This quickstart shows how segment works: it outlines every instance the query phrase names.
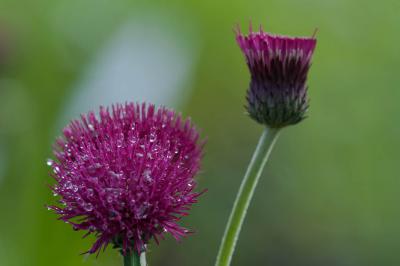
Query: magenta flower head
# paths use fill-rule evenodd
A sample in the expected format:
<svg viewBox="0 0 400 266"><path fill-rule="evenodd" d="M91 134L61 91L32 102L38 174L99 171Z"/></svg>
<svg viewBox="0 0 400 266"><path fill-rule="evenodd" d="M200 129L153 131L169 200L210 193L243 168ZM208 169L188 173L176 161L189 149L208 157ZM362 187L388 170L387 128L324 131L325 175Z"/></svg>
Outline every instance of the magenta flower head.
<svg viewBox="0 0 400 266"><path fill-rule="evenodd" d="M253 32L250 25L250 33L246 36L242 34L238 28L236 34L236 39L246 58L247 64L251 74L251 79L250 86L247 93L247 110L251 118L262 124L266 125L272 128L280 128L298 123L305 118L305 114L308 108L309 104L307 93L307 76L311 63L312 56L316 45L316 39L314 37L293 37L274 35L265 32L260 28L260 32Z"/></svg>
<svg viewBox="0 0 400 266"><path fill-rule="evenodd" d="M101 107L98 117L92 112L81 116L80 120L73 121L63 129L63 136L57 139L54 150L56 160L47 160L53 171L52 175L56 182L51 188L60 198L58 206L48 206L59 215L59 219L71 224L75 230L84 230L96 236L97 240L87 253L96 253L111 243L124 254L134 251L139 253L146 250L146 245L152 237L158 244L159 238L168 233L178 240L191 232L177 223L190 209L202 192L195 192L196 184L194 177L199 171L203 144L196 129L189 120L182 120L181 116L165 108L156 109L153 105L127 103L123 105L114 105L110 108Z"/></svg>

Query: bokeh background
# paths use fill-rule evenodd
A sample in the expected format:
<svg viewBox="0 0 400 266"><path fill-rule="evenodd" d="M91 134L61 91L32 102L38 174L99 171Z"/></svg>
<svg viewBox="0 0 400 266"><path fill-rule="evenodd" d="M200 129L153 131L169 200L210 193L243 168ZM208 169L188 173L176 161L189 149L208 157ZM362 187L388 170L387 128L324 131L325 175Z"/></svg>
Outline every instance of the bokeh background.
<svg viewBox="0 0 400 266"><path fill-rule="evenodd" d="M30 266L121 265L119 254L110 249L98 258L78 255L90 246L92 239L81 240L82 234L56 219L43 205L55 201L46 185L51 182L45 162L51 155L51 145L65 123L79 114L103 105L124 101L148 101L173 107L192 117L208 138L203 170L199 177L200 187L210 189L183 223L198 232L179 244L169 239L159 246L150 245L149 265L184 266L213 265L221 236L240 182L262 129L244 114L244 95L250 78L244 60L235 42L232 29L237 23L246 29L250 19L255 25L262 24L267 31L293 35L310 35L318 28L318 45L309 79L311 106L308 119L302 124L284 130L258 187L238 244L233 265L315 266L400 265L400 208L399 204L400 96L399 53L400 31L400 2L393 0L280 0L260 1L207 0L197 1L49 0L0 0L0 266Z"/></svg>

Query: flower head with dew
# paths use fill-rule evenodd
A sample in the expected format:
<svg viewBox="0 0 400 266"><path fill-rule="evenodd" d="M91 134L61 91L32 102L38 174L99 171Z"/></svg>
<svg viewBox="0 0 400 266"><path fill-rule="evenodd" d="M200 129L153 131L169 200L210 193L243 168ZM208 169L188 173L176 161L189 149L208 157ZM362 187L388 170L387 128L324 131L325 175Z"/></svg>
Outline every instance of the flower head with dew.
<svg viewBox="0 0 400 266"><path fill-rule="evenodd" d="M146 250L146 245L151 238L157 242L167 232L178 240L191 232L177 224L182 217L188 215L188 211L202 193L195 191L196 183L194 176L199 172L203 143L199 138L199 134L189 119L185 120L171 110L164 108L157 109L152 105L127 103L123 105L114 105L110 108L101 107L98 116L92 112L81 116L81 120L75 120L63 129L63 137L58 138L54 147L55 160L48 160L48 164L52 169L52 175L56 182L52 187L54 194L60 196L58 206L48 206L59 215L59 219L71 224L75 230L83 230L98 237L88 253L97 253L111 243L124 254L132 251L140 253Z"/></svg>
<svg viewBox="0 0 400 266"><path fill-rule="evenodd" d="M290 125L296 124L305 118L305 114L309 105L309 101L307 93L307 76L311 63L312 56L316 45L316 40L314 36L310 37L291 37L280 35L274 35L263 31L261 27L259 32L253 32L250 25L250 31L248 35L243 35L238 27L236 31L236 40L245 56L251 75L250 87L247 92L247 110L250 116L258 122L272 128L281 128Z"/></svg>

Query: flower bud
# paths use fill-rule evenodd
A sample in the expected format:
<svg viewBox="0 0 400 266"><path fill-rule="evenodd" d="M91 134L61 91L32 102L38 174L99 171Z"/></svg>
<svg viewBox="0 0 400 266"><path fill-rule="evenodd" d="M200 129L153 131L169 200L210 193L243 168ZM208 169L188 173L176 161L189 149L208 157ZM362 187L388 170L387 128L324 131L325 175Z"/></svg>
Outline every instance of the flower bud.
<svg viewBox="0 0 400 266"><path fill-rule="evenodd" d="M307 93L307 76L311 63L312 56L316 45L316 40L314 36L310 37L293 37L274 35L265 32L260 28L260 32L253 32L250 25L250 32L247 36L242 34L238 28L236 34L236 40L245 56L251 76L250 86L247 92L247 110L251 118L262 124L272 128L281 128L290 125L296 124L304 119L309 105L309 101Z"/></svg>

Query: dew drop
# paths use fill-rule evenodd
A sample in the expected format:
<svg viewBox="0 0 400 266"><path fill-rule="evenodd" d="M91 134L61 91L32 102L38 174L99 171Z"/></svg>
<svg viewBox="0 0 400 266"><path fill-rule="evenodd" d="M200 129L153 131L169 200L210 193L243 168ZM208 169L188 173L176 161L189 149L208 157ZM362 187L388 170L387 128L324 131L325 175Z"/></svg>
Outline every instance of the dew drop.
<svg viewBox="0 0 400 266"><path fill-rule="evenodd" d="M95 176L92 176L92 178L91 176L89 180L93 183L98 183L98 180L99 178Z"/></svg>
<svg viewBox="0 0 400 266"><path fill-rule="evenodd" d="M146 219L148 215L148 211L151 205L149 202L145 201L141 207L140 205L140 207L136 214L136 219Z"/></svg>
<svg viewBox="0 0 400 266"><path fill-rule="evenodd" d="M79 190L79 187L75 185L73 185L72 188L73 191L76 192Z"/></svg>
<svg viewBox="0 0 400 266"><path fill-rule="evenodd" d="M95 163L91 165L88 167L88 171L90 174L94 174L98 171L97 170L101 168L103 166L99 163Z"/></svg>
<svg viewBox="0 0 400 266"><path fill-rule="evenodd" d="M57 166L55 166L53 170L53 172L57 174L58 173L60 172L60 168Z"/></svg>
<svg viewBox="0 0 400 266"><path fill-rule="evenodd" d="M94 193L93 189L89 188L87 190L87 196L90 197L94 195Z"/></svg>
<svg viewBox="0 0 400 266"><path fill-rule="evenodd" d="M108 195L106 198L106 199L108 203L112 203L113 201L113 196L112 195Z"/></svg>
<svg viewBox="0 0 400 266"><path fill-rule="evenodd" d="M149 139L150 143L154 143L155 142L157 137L155 133L151 133Z"/></svg>
<svg viewBox="0 0 400 266"><path fill-rule="evenodd" d="M151 181L152 183L152 178L150 174L151 174L151 170L147 169L143 172L143 176L145 181L150 183Z"/></svg>
<svg viewBox="0 0 400 266"><path fill-rule="evenodd" d="M110 170L108 173L109 173L111 177L115 178L119 178L124 174L118 173L117 173L113 171Z"/></svg>
<svg viewBox="0 0 400 266"><path fill-rule="evenodd" d="M76 200L76 201L79 205L84 206L85 202L84 201L81 197L77 197Z"/></svg>
<svg viewBox="0 0 400 266"><path fill-rule="evenodd" d="M94 131L94 125L92 124L88 124L88 128L90 131Z"/></svg>
<svg viewBox="0 0 400 266"><path fill-rule="evenodd" d="M66 190L67 189L69 190L73 188L73 184L69 181L67 181L64 186Z"/></svg>
<svg viewBox="0 0 400 266"><path fill-rule="evenodd" d="M93 205L90 203L86 203L88 204L84 205L84 209L89 212L93 210Z"/></svg>
<svg viewBox="0 0 400 266"><path fill-rule="evenodd" d="M53 160L49 159L46 161L46 163L48 166L52 166L53 164Z"/></svg>
<svg viewBox="0 0 400 266"><path fill-rule="evenodd" d="M129 141L133 146L134 143L135 145L137 141L136 137L133 136Z"/></svg>
<svg viewBox="0 0 400 266"><path fill-rule="evenodd" d="M136 156L138 157L142 157L145 156L141 153L136 153Z"/></svg>
<svg viewBox="0 0 400 266"><path fill-rule="evenodd" d="M121 196L122 192L121 194L121 190L116 188L116 189L113 190L113 193L115 197L117 197Z"/></svg>
<svg viewBox="0 0 400 266"><path fill-rule="evenodd" d="M124 134L122 133L120 133L116 142L118 148L121 148L123 146L124 138Z"/></svg>

